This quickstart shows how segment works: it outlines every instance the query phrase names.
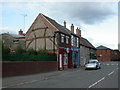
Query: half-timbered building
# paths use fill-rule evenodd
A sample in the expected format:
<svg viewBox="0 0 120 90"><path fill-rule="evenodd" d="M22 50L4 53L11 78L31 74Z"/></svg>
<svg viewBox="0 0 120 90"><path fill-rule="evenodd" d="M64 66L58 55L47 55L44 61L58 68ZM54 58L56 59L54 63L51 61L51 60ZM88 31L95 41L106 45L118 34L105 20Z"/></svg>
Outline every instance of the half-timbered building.
<svg viewBox="0 0 120 90"><path fill-rule="evenodd" d="M33 49L37 51L41 50L45 50L49 52L50 53L56 53L58 57L57 59L58 63L58 70L63 70L67 68L71 68L72 66L72 52L70 48L71 48L71 34L69 30L65 27L59 24L54 20L40 13L35 20L29 29L26 34L26 47L27 51L29 49Z"/></svg>

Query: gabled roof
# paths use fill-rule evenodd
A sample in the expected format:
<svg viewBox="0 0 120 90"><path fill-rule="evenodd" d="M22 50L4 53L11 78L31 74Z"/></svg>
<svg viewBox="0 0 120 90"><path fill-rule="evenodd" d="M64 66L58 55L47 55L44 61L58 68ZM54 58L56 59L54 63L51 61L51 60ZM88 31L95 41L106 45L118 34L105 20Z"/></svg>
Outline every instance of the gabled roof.
<svg viewBox="0 0 120 90"><path fill-rule="evenodd" d="M80 45L82 45L89 48L96 49L88 40L82 37L80 37Z"/></svg>
<svg viewBox="0 0 120 90"><path fill-rule="evenodd" d="M111 49L102 45L101 45L96 48L99 50L107 50L107 49L111 50Z"/></svg>
<svg viewBox="0 0 120 90"><path fill-rule="evenodd" d="M70 35L71 33L71 31L63 26L59 24L54 20L42 14L50 23L56 27L59 31L60 32Z"/></svg>
<svg viewBox="0 0 120 90"><path fill-rule="evenodd" d="M38 19L40 19L54 32L59 32L69 35L74 34L72 35L79 36L74 33L70 31L70 30L56 22L56 21L48 17L41 13L40 13L34 21L32 25L31 25L29 29L26 33L26 36L30 34L32 31L32 27Z"/></svg>

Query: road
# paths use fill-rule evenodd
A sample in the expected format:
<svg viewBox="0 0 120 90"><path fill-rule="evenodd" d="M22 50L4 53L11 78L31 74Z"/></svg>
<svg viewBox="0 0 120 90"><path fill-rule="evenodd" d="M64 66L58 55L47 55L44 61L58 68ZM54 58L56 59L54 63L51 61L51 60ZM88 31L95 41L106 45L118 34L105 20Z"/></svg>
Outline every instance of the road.
<svg viewBox="0 0 120 90"><path fill-rule="evenodd" d="M102 65L101 69L97 70L85 70L85 68L83 67L72 69L61 71L47 72L49 73L36 74L32 75L20 76L13 77L3 78L2 82L3 86L3 88L118 88L118 72L119 68L118 66L118 62L101 62Z"/></svg>

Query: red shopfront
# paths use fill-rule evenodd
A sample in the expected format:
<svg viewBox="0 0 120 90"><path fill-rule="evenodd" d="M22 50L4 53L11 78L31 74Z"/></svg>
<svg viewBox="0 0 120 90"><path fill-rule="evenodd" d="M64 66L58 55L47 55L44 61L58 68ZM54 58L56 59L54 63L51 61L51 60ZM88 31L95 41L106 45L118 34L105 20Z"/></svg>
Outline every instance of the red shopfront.
<svg viewBox="0 0 120 90"><path fill-rule="evenodd" d="M71 50L68 48L59 48L58 51L58 70L63 70L67 68L72 68L72 50Z"/></svg>

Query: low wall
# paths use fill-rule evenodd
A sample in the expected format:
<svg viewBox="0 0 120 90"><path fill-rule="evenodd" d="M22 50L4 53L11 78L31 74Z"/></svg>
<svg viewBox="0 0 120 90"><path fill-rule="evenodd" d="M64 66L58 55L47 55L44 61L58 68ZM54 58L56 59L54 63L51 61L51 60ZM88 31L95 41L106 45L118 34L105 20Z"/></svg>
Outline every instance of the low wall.
<svg viewBox="0 0 120 90"><path fill-rule="evenodd" d="M14 76L21 75L33 74L38 73L46 72L53 71L57 70L57 61L26 61L20 62L22 61L18 62L2 62L2 77Z"/></svg>

